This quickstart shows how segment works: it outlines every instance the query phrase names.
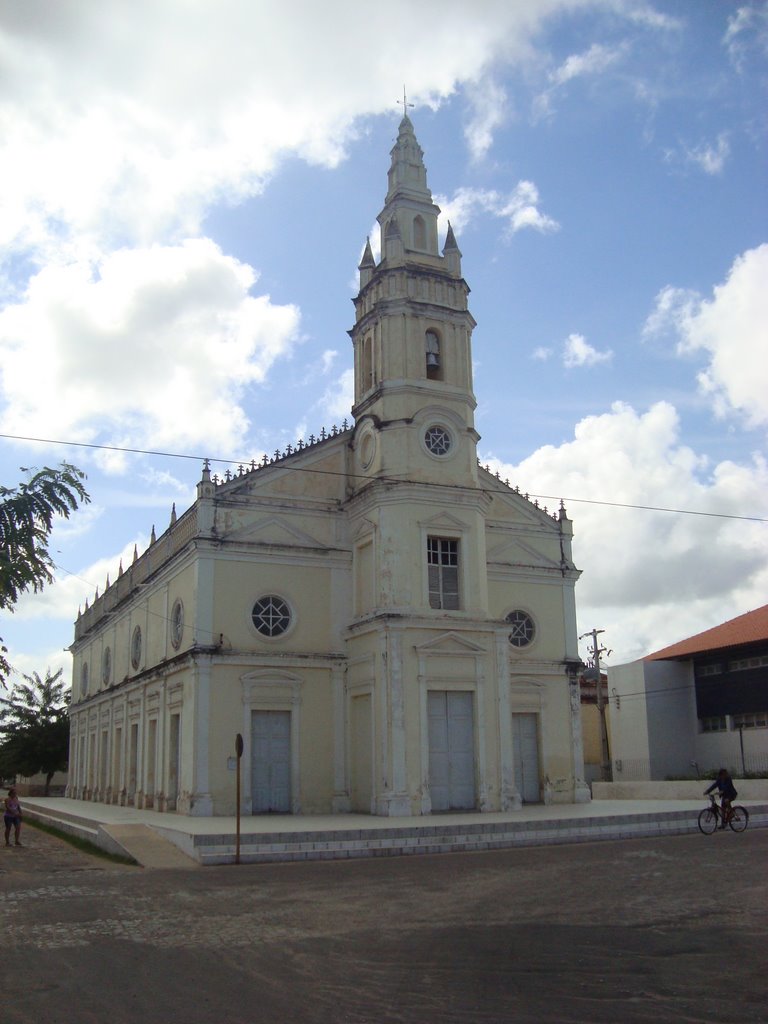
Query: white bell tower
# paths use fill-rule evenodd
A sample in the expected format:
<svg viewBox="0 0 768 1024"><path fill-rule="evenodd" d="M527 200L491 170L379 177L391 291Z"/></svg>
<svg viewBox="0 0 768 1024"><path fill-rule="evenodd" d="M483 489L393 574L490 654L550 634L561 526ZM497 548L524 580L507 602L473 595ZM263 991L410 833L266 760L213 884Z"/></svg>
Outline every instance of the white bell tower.
<svg viewBox="0 0 768 1024"><path fill-rule="evenodd" d="M355 300L356 322L350 333L354 346L355 382L353 411L358 468L370 476L408 475L422 482L449 481L466 486L477 485L476 444L473 415L476 403L472 388L471 334L475 324L467 305L469 289L461 274L461 254L449 224L442 255L438 252L438 208L434 203L427 183L422 151L408 115L401 119L397 140L392 149L385 204L378 218L381 230L381 259L377 265L368 242L360 264L360 292Z"/></svg>

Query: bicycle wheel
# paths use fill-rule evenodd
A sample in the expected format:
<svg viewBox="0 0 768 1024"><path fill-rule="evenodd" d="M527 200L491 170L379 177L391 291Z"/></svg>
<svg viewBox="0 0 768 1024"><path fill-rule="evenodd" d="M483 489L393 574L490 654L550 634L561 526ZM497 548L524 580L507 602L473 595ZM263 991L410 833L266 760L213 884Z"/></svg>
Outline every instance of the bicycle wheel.
<svg viewBox="0 0 768 1024"><path fill-rule="evenodd" d="M718 822L718 817L709 807L700 812L698 819L698 826L701 832L707 835L711 834L716 830Z"/></svg>
<svg viewBox="0 0 768 1024"><path fill-rule="evenodd" d="M732 816L729 823L731 829L735 832L741 832L747 829L749 817L748 811L743 806L734 806L732 809Z"/></svg>

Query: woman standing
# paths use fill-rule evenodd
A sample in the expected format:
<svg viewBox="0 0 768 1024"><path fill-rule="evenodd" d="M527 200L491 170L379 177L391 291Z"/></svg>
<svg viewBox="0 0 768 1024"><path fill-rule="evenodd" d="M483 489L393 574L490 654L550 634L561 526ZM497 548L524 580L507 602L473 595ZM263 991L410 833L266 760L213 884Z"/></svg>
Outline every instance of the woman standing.
<svg viewBox="0 0 768 1024"><path fill-rule="evenodd" d="M15 846L22 846L20 839L20 834L22 814L20 805L15 788L11 787L8 792L8 796L5 798L4 805L5 845L10 847L10 835L11 827L14 828Z"/></svg>

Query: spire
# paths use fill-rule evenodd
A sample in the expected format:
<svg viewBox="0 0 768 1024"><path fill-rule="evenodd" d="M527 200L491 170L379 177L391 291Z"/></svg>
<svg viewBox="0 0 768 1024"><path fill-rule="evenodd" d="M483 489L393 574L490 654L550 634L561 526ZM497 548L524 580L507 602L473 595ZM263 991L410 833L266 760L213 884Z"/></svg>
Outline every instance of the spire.
<svg viewBox="0 0 768 1024"><path fill-rule="evenodd" d="M428 184L422 150L416 138L413 125L406 111L400 122L397 139L391 151L391 163L388 173L388 187L384 208L377 218L382 230L382 256L391 268L399 263L410 254L439 258L437 228L437 220L440 210L434 203ZM404 98L404 109L408 101Z"/></svg>
<svg viewBox="0 0 768 1024"><path fill-rule="evenodd" d="M451 223L448 220L448 226L445 243L443 249L444 256L447 252L455 250L460 257L462 255L457 244Z"/></svg>
<svg viewBox="0 0 768 1024"><path fill-rule="evenodd" d="M400 122L397 139L391 151L391 164L389 172L386 202L390 203L399 195L432 203L431 193L427 185L426 170L423 160L423 152L416 138L413 124L406 113Z"/></svg>
<svg viewBox="0 0 768 1024"><path fill-rule="evenodd" d="M370 243L370 238L367 237L365 246L361 260L358 266L360 278L360 288L362 289L370 281L375 269L375 262Z"/></svg>
<svg viewBox="0 0 768 1024"><path fill-rule="evenodd" d="M443 252L447 264L452 273L459 277L461 276L461 258L462 254L459 248L451 225L449 220Z"/></svg>
<svg viewBox="0 0 768 1024"><path fill-rule="evenodd" d="M361 260L358 266L359 270L376 267L370 243L370 238L367 236L365 246Z"/></svg>

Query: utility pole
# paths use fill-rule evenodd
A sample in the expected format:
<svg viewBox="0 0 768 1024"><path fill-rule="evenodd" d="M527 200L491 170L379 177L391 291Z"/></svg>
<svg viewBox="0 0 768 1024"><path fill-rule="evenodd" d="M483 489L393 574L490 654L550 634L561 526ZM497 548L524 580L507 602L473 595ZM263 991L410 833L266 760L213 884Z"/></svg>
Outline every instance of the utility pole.
<svg viewBox="0 0 768 1024"><path fill-rule="evenodd" d="M596 675L596 699L600 722L601 756L601 781L612 781L612 771L609 750L604 695L603 696L600 662L600 655L604 653L610 655L612 651L599 645L598 636L605 631L595 629L582 635L578 639L592 638L592 647L587 648L592 658L593 665Z"/></svg>

